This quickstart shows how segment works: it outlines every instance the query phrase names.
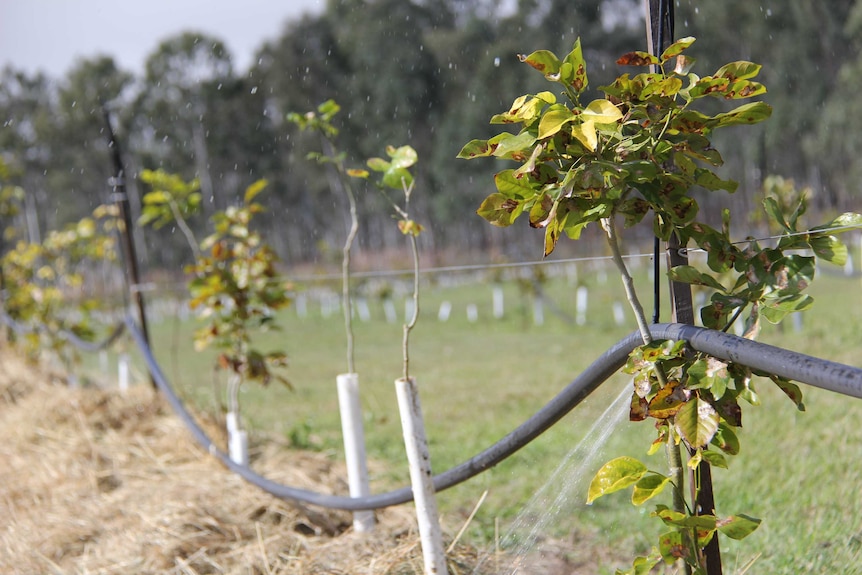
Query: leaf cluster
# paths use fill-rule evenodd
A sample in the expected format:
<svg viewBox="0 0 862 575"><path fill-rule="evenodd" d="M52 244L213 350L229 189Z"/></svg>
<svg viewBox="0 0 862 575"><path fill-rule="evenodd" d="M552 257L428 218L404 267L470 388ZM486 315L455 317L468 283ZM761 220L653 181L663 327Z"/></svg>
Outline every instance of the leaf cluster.
<svg viewBox="0 0 862 575"><path fill-rule="evenodd" d="M752 80L761 66L748 62L733 62L702 78L690 71L695 61L683 53L695 40L687 37L671 45L659 58L643 52L631 52L618 59L619 65L656 67L657 71L620 75L612 84L600 88L607 97L583 104L580 100L588 84L580 40L562 61L544 49L520 58L562 89L562 102L552 91L518 97L507 112L493 116L491 124L521 124L519 133L504 132L488 140L472 140L460 151L458 158L493 157L517 162L520 167L499 172L495 178L497 191L486 198L477 213L494 225L507 226L525 212L532 227L545 230L544 255L550 254L563 233L576 240L588 224L618 214L625 218L626 225L634 225L651 212L656 235L667 240L672 232L693 222L699 206L688 194L691 187L735 191L736 183L719 178L711 169L724 163L720 153L711 146L709 136L717 128L758 123L771 115L771 109L765 102L752 102L712 116L693 108L700 98L743 99L764 94L765 86Z"/></svg>
<svg viewBox="0 0 862 575"><path fill-rule="evenodd" d="M264 207L253 200L266 186L266 180L260 180L247 188L242 205L228 207L225 211L216 213L213 219L215 231L201 242L202 256L187 270L195 275L189 286L191 298L190 304L207 323L195 332L195 348L200 351L212 345L220 350L218 366L238 374L244 380L258 381L266 386L273 378L287 385L289 381L274 370L286 366L286 355L281 352L263 353L251 347L251 335L256 330L278 329L273 312L290 305L289 285L278 279L276 267L279 258L268 245L262 243L258 233L250 229L250 223L255 215L264 211Z"/></svg>
<svg viewBox="0 0 862 575"><path fill-rule="evenodd" d="M526 213L531 227L544 230L544 255L550 255L563 233L575 240L589 223L602 221L614 246L613 221L619 215L629 227L651 215L653 232L666 242L675 234L683 247L692 244L706 252L708 272L686 264L670 269L670 279L711 291L710 302L700 310L704 326L725 331L747 310L745 337L756 337L762 318L777 324L788 314L810 308L813 299L803 292L814 278L815 257L843 266L848 249L835 237L839 230L862 226L862 215L847 213L822 226L803 231L799 226L806 207L804 195L785 190L765 194L764 213L780 233L775 247L763 246L755 239L735 243L730 237L730 212L723 211L720 231L697 220L699 206L691 194L692 189L736 191L737 183L720 178L713 170L724 162L710 139L717 128L757 123L769 117L772 109L762 101L749 102L714 115L696 109L697 102L708 97L734 101L763 95L767 88L754 80L762 67L747 61L730 62L703 78L692 72L695 60L684 53L695 41L690 36L673 43L659 57L641 51L629 52L616 60L620 66L651 67L651 71L634 74L623 73L610 85L599 88L606 96L586 103L580 101L589 82L579 40L563 60L545 49L520 58L557 86L558 94L547 91L517 97L509 110L491 117L491 124L520 125L519 133L504 132L487 140L472 140L462 148L459 158L493 157L518 163L518 167L495 174L496 191L485 198L477 213L493 225L506 227ZM653 453L663 445L686 445L691 469L703 463L727 468L726 456L739 453L739 441L734 430L742 425L741 399L756 405L760 402L751 380L755 375L770 378L803 411L801 389L786 379L690 351L683 341L653 341L645 334L645 345L633 351L624 370L634 379L630 413L632 421L653 420L658 434L648 452ZM649 558L638 558L631 573L646 573L660 561L684 560L702 570L700 550L718 530L741 538L757 527L758 520L723 519L680 509L672 511L660 506L654 515L677 529L660 537L658 550ZM630 458L619 458L602 467L590 488L589 501L634 484L633 503L639 505L660 493L673 480ZM795 195L799 203L780 201ZM767 181L773 189L781 182Z"/></svg>
<svg viewBox="0 0 862 575"><path fill-rule="evenodd" d="M50 232L41 243L31 243L21 240L0 259L4 284L3 304L5 311L13 320L33 328L23 339L28 351L33 354L42 349L53 350L64 362L71 363L78 361L78 356L63 334L71 333L85 340L93 340L96 335L92 320L92 312L100 308L100 300L96 298L80 298L80 290L84 281L84 269L91 263L116 260L115 231L122 223L113 206L102 205L96 208L91 215L62 229Z"/></svg>

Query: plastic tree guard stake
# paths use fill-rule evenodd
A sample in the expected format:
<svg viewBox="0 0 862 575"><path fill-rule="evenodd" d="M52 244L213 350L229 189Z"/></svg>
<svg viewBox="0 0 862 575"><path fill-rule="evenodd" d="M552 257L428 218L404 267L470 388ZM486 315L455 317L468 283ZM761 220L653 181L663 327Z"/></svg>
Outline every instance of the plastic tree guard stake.
<svg viewBox="0 0 862 575"><path fill-rule="evenodd" d="M397 396L413 491L424 561L424 575L448 575L443 548L442 537L432 476L430 457L425 432L417 386L414 379L398 378L395 382Z"/></svg>
<svg viewBox="0 0 862 575"><path fill-rule="evenodd" d="M248 464L248 440L246 431L239 429L239 422L236 412L228 412L226 415L226 425L228 433L228 443L230 460L237 464L244 466Z"/></svg>
<svg viewBox="0 0 862 575"><path fill-rule="evenodd" d="M125 393L129 389L130 378L129 355L125 353L119 354L118 363L118 385L121 392Z"/></svg>
<svg viewBox="0 0 862 575"><path fill-rule="evenodd" d="M370 495L362 414L359 398L359 380L357 374L350 373L337 375L337 387L348 477L349 492L352 497L365 497ZM367 532L373 530L375 523L375 516L372 510L353 512L353 527L356 532Z"/></svg>

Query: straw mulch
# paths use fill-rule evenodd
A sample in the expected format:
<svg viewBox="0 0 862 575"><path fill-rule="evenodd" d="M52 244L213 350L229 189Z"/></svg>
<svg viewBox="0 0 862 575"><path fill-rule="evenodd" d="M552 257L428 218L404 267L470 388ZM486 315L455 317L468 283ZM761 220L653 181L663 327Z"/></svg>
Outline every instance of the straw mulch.
<svg viewBox="0 0 862 575"><path fill-rule="evenodd" d="M204 453L163 400L144 384L124 394L95 387L68 388L63 377L27 362L0 341L0 574L97 574L422 575L423 561L412 504L376 511L378 524L373 533L354 533L351 513L310 507L277 499L243 481ZM459 541L447 553L450 574L582 575L596 572L600 562L595 546L550 540L526 556L509 557L502 550L481 552ZM276 481L316 491L347 494L345 466L320 453L297 451L276 438L257 438L250 449L253 469ZM198 421L224 447L223 426L203 416ZM443 525L447 546L462 525Z"/></svg>
<svg viewBox="0 0 862 575"><path fill-rule="evenodd" d="M406 505L377 512L379 525L373 534L353 533L350 513L301 506L274 498L242 481L201 450L163 402L144 384L123 395L94 388L72 389L51 381L53 376L24 362L7 348L0 348L0 569L3 574L134 574L165 573L188 574L220 573L281 574L422 574L422 559L412 506ZM299 452L270 441L252 449L253 468L275 480L310 489L346 494L345 469L322 454ZM450 556L452 573L468 573L476 552L461 545ZM209 423L209 433L218 435L218 427Z"/></svg>

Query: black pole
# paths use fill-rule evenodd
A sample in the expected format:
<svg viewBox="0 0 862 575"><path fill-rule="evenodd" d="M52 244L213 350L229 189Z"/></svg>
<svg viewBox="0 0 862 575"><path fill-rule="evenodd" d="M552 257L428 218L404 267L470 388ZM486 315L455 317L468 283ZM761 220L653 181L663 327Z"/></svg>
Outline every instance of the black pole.
<svg viewBox="0 0 862 575"><path fill-rule="evenodd" d="M118 210L122 223L122 229L118 229L124 262L126 290L137 308L142 336L149 346L150 341L144 299L140 287L140 278L137 257L132 232L132 222L128 197L125 184L125 171L119 144L113 131L110 115L103 103L102 108L105 123L109 149L112 157L114 172L114 176L108 181L112 188L111 198ZM154 389L158 389L155 381L151 376L151 384Z"/></svg>
<svg viewBox="0 0 862 575"><path fill-rule="evenodd" d="M652 54L659 55L673 42L674 32L674 5L672 0L646 0L648 48ZM715 505L711 469L708 463L703 461L691 472L690 481L695 514L715 514ZM693 326L695 321L691 288L689 284L671 281L669 285L672 310L672 321ZM718 535L716 532L703 551L707 575L723 575ZM668 263L671 268L680 265L688 265L688 257L676 233L672 233L668 245ZM654 321L659 322L658 293L656 299ZM656 243L655 264L658 268L658 240ZM656 287L658 284L658 274L656 274Z"/></svg>

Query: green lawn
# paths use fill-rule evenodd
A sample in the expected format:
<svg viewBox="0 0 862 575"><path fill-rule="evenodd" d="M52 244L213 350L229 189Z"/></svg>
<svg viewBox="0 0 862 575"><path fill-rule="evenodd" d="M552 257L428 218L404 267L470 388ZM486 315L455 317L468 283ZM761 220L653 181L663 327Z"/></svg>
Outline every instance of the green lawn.
<svg viewBox="0 0 862 575"><path fill-rule="evenodd" d="M425 280L421 318L411 341L411 373L419 382L434 468L439 471L460 462L499 439L543 405L589 363L635 326L626 307L627 327L616 326L611 308L624 297L611 270L605 283L586 264L579 264L578 280L590 290L586 325L573 324L546 307L544 326L533 325L531 298L513 281L503 282L507 315L501 320L492 318L492 284L471 282L449 287ZM862 402L805 387L807 412L801 413L766 381L759 383L763 405L745 408L742 454L731 461L731 469L715 471L719 514L745 513L766 519L762 527L742 544L723 539L725 573L733 573L753 557L759 557L749 573L862 573L862 495L857 478L861 477ZM342 457L335 379L346 367L343 322L339 311L324 319L309 290L308 315L299 318L293 309L282 314L284 331L261 338L261 347L278 346L288 351L293 388L245 386L242 398L245 419L253 429L281 434L298 444ZM456 529L486 488L490 493L467 534L475 543L492 540L496 518L504 530L615 397L626 381L618 376L546 434L506 462L465 484L438 495L445 523ZM372 477L374 492L407 483L408 478L392 381L401 375L401 323L405 305L398 299L399 322L386 323L381 302L369 298L372 321L355 323L357 371L360 375L369 456L386 470ZM810 289L818 303L805 315L803 332L766 326L761 341L862 367L862 291L859 280L823 274ZM590 475L549 524L546 534L581 542L586 556L600 548L615 549L624 557L647 550L659 528L646 510L631 508L624 494L612 495L589 507L582 504ZM155 352L169 377L193 404L208 409L213 407L212 354L192 352L190 334L196 322L171 319L152 325ZM652 434L650 425L623 422L616 428L596 465L623 453L643 458ZM546 279L545 292L568 318L576 316L573 278L563 273ZM450 319L441 323L436 316L443 300L453 304ZM644 266L635 274L644 294L652 293ZM469 322L465 310L470 303L477 306L478 322ZM665 469L661 454L647 462L659 471Z"/></svg>

